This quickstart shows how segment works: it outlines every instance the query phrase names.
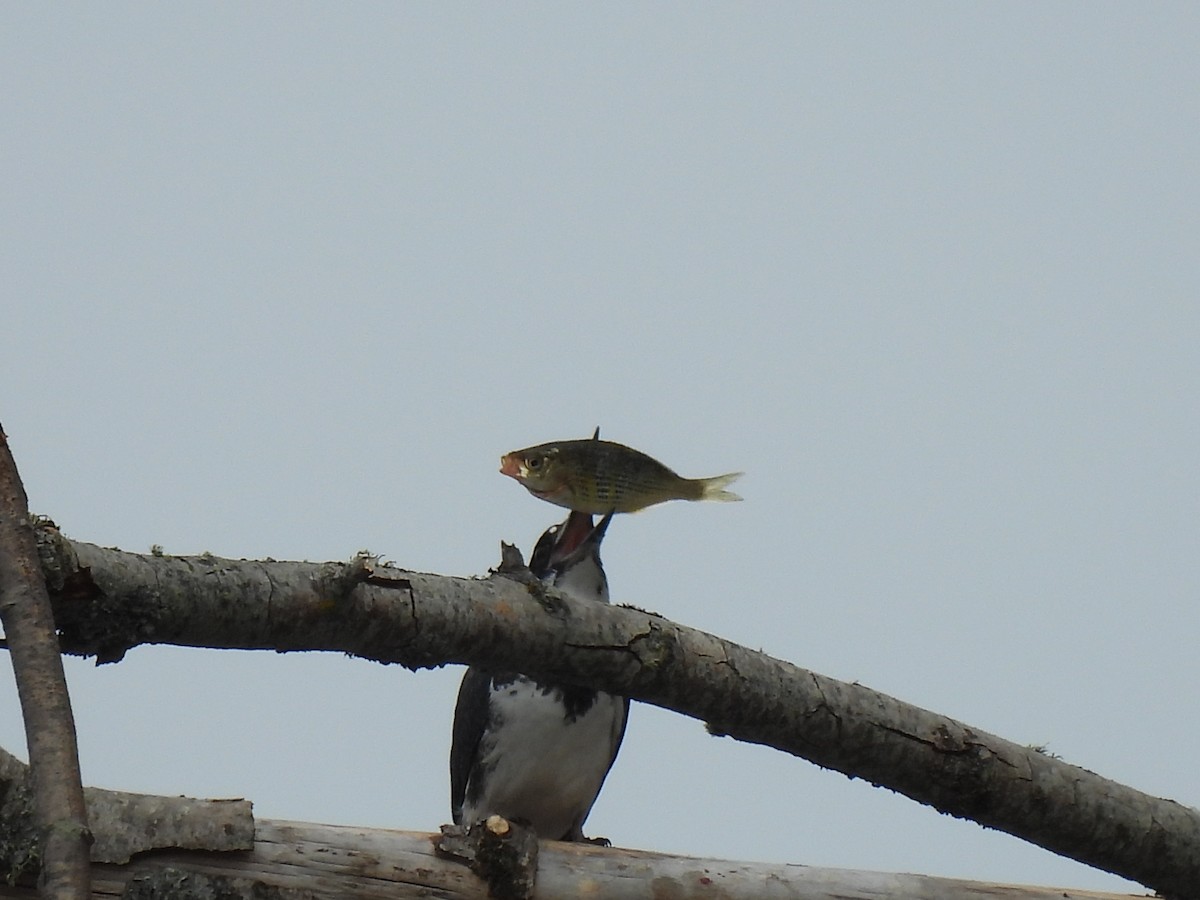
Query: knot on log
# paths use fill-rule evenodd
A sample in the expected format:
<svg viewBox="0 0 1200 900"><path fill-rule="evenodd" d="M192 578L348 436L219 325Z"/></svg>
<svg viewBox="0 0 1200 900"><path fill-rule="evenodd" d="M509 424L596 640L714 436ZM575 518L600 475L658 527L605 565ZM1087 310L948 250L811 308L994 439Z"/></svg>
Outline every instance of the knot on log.
<svg viewBox="0 0 1200 900"><path fill-rule="evenodd" d="M533 895L536 880L539 847L537 835L531 830L496 814L466 829L456 825L442 825L440 836L435 841L435 848L439 854L464 862L487 883L490 897L500 900L529 900Z"/></svg>

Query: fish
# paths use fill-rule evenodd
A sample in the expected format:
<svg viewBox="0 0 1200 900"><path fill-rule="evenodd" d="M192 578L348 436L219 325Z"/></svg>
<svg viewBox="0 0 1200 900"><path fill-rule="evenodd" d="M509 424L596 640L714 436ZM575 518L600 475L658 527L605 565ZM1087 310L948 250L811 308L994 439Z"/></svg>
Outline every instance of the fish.
<svg viewBox="0 0 1200 900"><path fill-rule="evenodd" d="M500 472L514 479L539 499L578 512L601 515L611 512L630 513L671 500L741 501L741 497L725 488L744 473L738 472L707 478L686 479L645 453L618 443L600 439L598 427L591 439L551 442L508 453L501 457Z"/></svg>

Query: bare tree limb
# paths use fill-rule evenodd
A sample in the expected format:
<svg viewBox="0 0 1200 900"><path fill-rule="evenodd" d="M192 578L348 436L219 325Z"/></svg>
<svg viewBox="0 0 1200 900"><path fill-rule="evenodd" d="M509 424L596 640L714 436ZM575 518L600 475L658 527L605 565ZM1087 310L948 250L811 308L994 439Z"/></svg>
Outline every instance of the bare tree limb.
<svg viewBox="0 0 1200 900"><path fill-rule="evenodd" d="M83 898L90 896L88 846L90 842L80 774L74 725L51 606L39 564L35 532L28 513L27 499L2 426L0 426L0 615L10 652L25 725L34 786L34 812L40 841L42 894L49 898Z"/></svg>
<svg viewBox="0 0 1200 900"><path fill-rule="evenodd" d="M129 554L67 539L48 529L42 551L65 649L112 661L140 643L275 650L333 650L414 668L462 662L583 684L630 696L707 721L712 732L768 745L891 789L950 814L1008 832L1063 855L1140 882L1170 897L1200 898L1200 812L1171 801L1154 798L1038 752L863 687L834 680L642 611L579 602L509 578L463 579L394 569L363 557L342 565Z"/></svg>

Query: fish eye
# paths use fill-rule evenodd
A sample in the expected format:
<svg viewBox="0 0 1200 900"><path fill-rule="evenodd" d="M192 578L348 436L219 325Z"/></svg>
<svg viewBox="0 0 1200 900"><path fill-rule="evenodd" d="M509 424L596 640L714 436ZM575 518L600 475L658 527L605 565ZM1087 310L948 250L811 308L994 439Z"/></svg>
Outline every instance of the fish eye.
<svg viewBox="0 0 1200 900"><path fill-rule="evenodd" d="M531 457L526 462L528 469L535 470L540 468L543 462L542 458L538 457Z"/></svg>

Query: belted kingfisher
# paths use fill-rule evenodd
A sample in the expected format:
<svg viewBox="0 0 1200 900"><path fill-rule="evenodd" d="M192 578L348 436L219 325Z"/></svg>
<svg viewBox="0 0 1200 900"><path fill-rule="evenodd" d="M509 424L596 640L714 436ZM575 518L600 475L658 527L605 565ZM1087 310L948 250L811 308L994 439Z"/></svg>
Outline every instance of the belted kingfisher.
<svg viewBox="0 0 1200 900"><path fill-rule="evenodd" d="M582 828L619 749L627 721L629 699L583 687L550 684L513 672L496 673L469 667L461 683L454 716L450 765L453 822L466 827L494 813L529 826L544 840L585 841ZM598 550L613 513L609 513L593 527L591 514L572 511L566 521L547 530L540 538L530 559L532 573L575 599L608 602L610 597Z"/></svg>

